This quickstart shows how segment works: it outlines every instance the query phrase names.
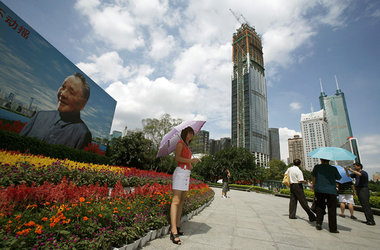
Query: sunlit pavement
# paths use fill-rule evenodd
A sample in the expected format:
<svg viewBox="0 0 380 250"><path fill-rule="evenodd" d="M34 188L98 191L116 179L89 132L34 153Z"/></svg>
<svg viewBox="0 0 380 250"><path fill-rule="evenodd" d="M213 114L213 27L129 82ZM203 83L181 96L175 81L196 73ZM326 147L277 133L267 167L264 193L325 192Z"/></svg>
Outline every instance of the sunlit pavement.
<svg viewBox="0 0 380 250"><path fill-rule="evenodd" d="M309 223L307 213L298 204L297 211L297 219L289 220L288 215L288 205L289 199L274 196L274 195L232 190L228 193L229 198L221 198L221 189L214 188L216 195L212 203L199 214L195 216L189 221L183 223L182 228L186 235L180 237L182 242L181 246L176 245L171 242L168 235L162 237L149 242L145 245L144 250L153 249L248 249L363 249L380 249L380 216L375 216L376 225L371 227L360 222L366 218L362 212L355 211L354 214L359 220L353 220L346 216L346 218L337 217L339 234L333 234L328 231L327 216L325 216L321 231L316 231L315 222ZM349 215L347 208L345 214Z"/></svg>

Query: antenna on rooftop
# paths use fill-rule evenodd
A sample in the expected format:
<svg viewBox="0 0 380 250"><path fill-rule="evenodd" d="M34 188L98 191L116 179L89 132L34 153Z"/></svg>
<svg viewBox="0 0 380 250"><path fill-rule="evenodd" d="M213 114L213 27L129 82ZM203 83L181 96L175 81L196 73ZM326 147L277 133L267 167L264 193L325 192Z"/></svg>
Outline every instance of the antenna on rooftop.
<svg viewBox="0 0 380 250"><path fill-rule="evenodd" d="M335 78L337 89L338 90L340 90L337 78L336 74L335 77Z"/></svg>
<svg viewBox="0 0 380 250"><path fill-rule="evenodd" d="M322 94L324 92L322 84L322 81L320 77L319 81L320 79L320 84Z"/></svg>

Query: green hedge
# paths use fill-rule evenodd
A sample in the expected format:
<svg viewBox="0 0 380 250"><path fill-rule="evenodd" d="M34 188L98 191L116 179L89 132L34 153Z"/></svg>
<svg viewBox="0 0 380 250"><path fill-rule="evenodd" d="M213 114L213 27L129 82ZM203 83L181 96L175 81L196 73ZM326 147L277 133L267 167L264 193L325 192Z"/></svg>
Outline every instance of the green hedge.
<svg viewBox="0 0 380 250"><path fill-rule="evenodd" d="M19 151L24 153L27 152L36 155L42 155L54 158L63 159L67 159L79 162L93 163L98 164L109 164L110 160L108 157L93 153L61 145L48 144L37 139L36 138L21 136L17 133L0 130L0 149L11 151Z"/></svg>

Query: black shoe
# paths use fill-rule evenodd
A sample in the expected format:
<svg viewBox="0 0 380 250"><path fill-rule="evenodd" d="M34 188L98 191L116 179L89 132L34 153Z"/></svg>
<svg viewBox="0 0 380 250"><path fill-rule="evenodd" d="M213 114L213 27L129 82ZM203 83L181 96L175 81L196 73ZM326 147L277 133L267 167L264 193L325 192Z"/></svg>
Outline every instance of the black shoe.
<svg viewBox="0 0 380 250"><path fill-rule="evenodd" d="M339 231L337 230L330 230L330 233L339 233Z"/></svg>
<svg viewBox="0 0 380 250"><path fill-rule="evenodd" d="M340 217L345 218L345 215L339 214Z"/></svg>
<svg viewBox="0 0 380 250"><path fill-rule="evenodd" d="M366 222L367 225L370 225L373 226L377 224L374 222Z"/></svg>
<svg viewBox="0 0 380 250"><path fill-rule="evenodd" d="M316 229L318 230L322 230L322 228L321 224L316 224Z"/></svg>
<svg viewBox="0 0 380 250"><path fill-rule="evenodd" d="M316 219L315 217L309 217L309 222L313 222L317 220Z"/></svg>
<svg viewBox="0 0 380 250"><path fill-rule="evenodd" d="M357 219L354 215L351 215L350 218L354 220L358 220Z"/></svg>
<svg viewBox="0 0 380 250"><path fill-rule="evenodd" d="M170 235L170 239L174 244L181 245L182 243L180 239L179 240L179 235L177 234L173 234L171 231ZM178 240L174 240L177 238L178 238Z"/></svg>
<svg viewBox="0 0 380 250"><path fill-rule="evenodd" d="M184 232L180 230L180 227L177 227L178 236L179 234L180 236L184 235Z"/></svg>
<svg viewBox="0 0 380 250"><path fill-rule="evenodd" d="M289 217L289 219L298 219L295 217Z"/></svg>

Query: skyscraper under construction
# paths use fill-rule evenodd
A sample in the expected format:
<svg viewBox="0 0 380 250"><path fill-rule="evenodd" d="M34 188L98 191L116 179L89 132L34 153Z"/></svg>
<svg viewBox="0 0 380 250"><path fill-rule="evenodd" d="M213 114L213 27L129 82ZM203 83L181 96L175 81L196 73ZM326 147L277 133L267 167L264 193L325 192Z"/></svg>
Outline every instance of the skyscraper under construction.
<svg viewBox="0 0 380 250"><path fill-rule="evenodd" d="M233 50L232 57L233 63L232 86L232 118L231 116L232 128L231 137L233 146L240 147L244 147L249 150L255 155L257 165L266 166L269 159L268 128L268 113L267 102L266 83L264 69L264 64L261 39L253 27L249 26L247 23L243 23L236 33L233 34Z"/></svg>

